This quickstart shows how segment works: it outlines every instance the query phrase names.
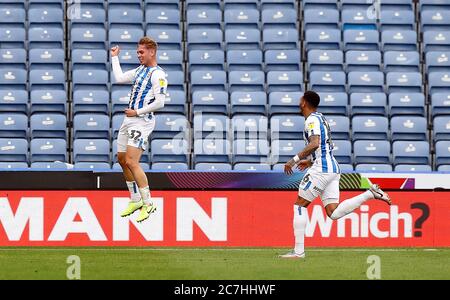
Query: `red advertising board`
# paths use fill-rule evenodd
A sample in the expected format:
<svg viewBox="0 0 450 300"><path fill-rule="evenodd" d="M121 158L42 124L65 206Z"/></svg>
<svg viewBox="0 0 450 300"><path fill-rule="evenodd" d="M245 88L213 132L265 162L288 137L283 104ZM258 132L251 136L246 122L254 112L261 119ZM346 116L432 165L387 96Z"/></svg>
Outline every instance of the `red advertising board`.
<svg viewBox="0 0 450 300"><path fill-rule="evenodd" d="M153 191L152 196L158 207L157 212L148 220L139 224L134 221L137 215L122 219L119 214L127 204L128 192L102 191L0 191L0 246L189 246L203 247L216 246L239 247L279 247L292 246L293 241L292 222L292 206L296 198L296 191ZM359 209L342 219L333 222L326 215L319 198L308 207L308 226L306 230L306 246L335 247L450 247L450 192L403 192L390 192L394 204L390 207L381 201L369 200ZM358 192L341 192L341 201L358 194Z"/></svg>

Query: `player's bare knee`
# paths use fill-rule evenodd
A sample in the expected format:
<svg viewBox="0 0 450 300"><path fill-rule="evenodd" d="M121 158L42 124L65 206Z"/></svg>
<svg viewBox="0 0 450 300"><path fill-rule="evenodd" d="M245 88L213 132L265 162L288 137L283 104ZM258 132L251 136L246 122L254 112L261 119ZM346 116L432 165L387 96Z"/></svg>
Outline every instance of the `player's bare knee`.
<svg viewBox="0 0 450 300"><path fill-rule="evenodd" d="M118 155L118 160L119 164L123 167L126 166L126 159L125 155Z"/></svg>
<svg viewBox="0 0 450 300"><path fill-rule="evenodd" d="M130 169L134 169L138 167L139 167L139 162L135 161L133 158L127 157L126 156L125 162L126 166Z"/></svg>

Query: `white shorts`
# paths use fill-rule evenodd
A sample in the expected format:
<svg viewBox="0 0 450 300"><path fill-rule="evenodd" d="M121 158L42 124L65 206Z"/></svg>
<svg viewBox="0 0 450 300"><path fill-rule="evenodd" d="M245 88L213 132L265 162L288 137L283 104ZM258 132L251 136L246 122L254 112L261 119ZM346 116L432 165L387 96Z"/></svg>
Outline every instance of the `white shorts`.
<svg viewBox="0 0 450 300"><path fill-rule="evenodd" d="M332 203L339 203L339 196L340 192L339 187L340 173L324 173L320 172L313 168L312 168L307 171L300 183L298 195L307 201L312 202L316 197L320 196L323 203L324 207Z"/></svg>
<svg viewBox="0 0 450 300"><path fill-rule="evenodd" d="M118 134L117 143L117 152L126 152L127 146L130 146L142 149L144 152L148 147L148 140L150 135L154 129L155 125L155 118L154 116L150 119L146 119L138 117L125 117Z"/></svg>

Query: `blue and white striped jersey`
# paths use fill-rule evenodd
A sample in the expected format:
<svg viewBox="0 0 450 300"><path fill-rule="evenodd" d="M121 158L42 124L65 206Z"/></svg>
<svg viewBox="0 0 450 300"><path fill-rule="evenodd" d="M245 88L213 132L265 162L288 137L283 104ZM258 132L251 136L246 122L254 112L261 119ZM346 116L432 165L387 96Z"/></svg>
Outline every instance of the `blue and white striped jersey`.
<svg viewBox="0 0 450 300"><path fill-rule="evenodd" d="M309 142L309 138L314 135L319 136L320 140L320 145L316 151L311 154L313 163L312 168L319 172L326 173L340 173L339 165L332 153L333 147L330 128L328 123L324 116L321 113L315 112L309 115L305 121L304 138L307 145Z"/></svg>
<svg viewBox="0 0 450 300"><path fill-rule="evenodd" d="M144 64L134 70L134 76L132 82L132 87L130 100L129 104L129 108L136 110L144 108L153 102L156 94L166 94L167 88L167 83L166 76L164 71L161 67L157 66L153 67L146 67Z"/></svg>

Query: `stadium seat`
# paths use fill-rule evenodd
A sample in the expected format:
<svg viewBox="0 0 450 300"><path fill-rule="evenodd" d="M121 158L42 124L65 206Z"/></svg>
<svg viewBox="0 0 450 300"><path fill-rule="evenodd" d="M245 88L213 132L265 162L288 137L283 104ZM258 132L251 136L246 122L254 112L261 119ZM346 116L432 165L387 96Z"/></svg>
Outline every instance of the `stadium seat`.
<svg viewBox="0 0 450 300"><path fill-rule="evenodd" d="M450 49L450 31L441 31L429 30L426 35L423 36L423 51L426 53L430 51L449 51Z"/></svg>
<svg viewBox="0 0 450 300"><path fill-rule="evenodd" d="M389 113L391 117L399 115L412 115L425 116L425 97L423 93L390 93L389 96L389 107L390 113Z"/></svg>
<svg viewBox="0 0 450 300"><path fill-rule="evenodd" d="M304 146L304 142L299 140L272 140L271 145L270 161L272 164L281 163L285 163L298 153Z"/></svg>
<svg viewBox="0 0 450 300"><path fill-rule="evenodd" d="M350 121L348 117L347 116L331 115L326 115L326 120L327 120L331 130L333 139L336 140L349 140L350 138Z"/></svg>
<svg viewBox="0 0 450 300"><path fill-rule="evenodd" d="M206 50L215 49L222 50L222 31L219 29L210 29L206 28L204 29L191 29L187 30L187 47L188 51L199 49ZM181 41L181 35L180 38Z"/></svg>
<svg viewBox="0 0 450 300"><path fill-rule="evenodd" d="M224 10L224 18L225 30L240 27L250 28L254 29L258 29L259 27L260 13L258 9L254 8L250 8L242 7L242 8L233 9L233 8ZM219 25L221 18L221 13L219 10Z"/></svg>
<svg viewBox="0 0 450 300"><path fill-rule="evenodd" d="M428 142L424 141L395 141L393 144L393 161L395 166L401 164L418 164L416 165L425 164L429 164L431 159L430 158L430 151Z"/></svg>
<svg viewBox="0 0 450 300"><path fill-rule="evenodd" d="M1 49L0 47L0 68L5 69L13 67L26 70L27 68L27 53L25 49L18 48L16 49Z"/></svg>
<svg viewBox="0 0 450 300"><path fill-rule="evenodd" d="M344 31L356 29L373 30L377 30L377 20L371 16L368 12L367 8L363 7L358 7L354 8L344 8L341 13L342 15L342 23Z"/></svg>
<svg viewBox="0 0 450 300"><path fill-rule="evenodd" d="M67 145L66 140L60 139L32 139L30 145L30 159L31 163L36 162L52 162L56 161L67 162Z"/></svg>
<svg viewBox="0 0 450 300"><path fill-rule="evenodd" d="M279 7L275 7L273 8L263 8L261 14L262 28L284 28L282 27L289 28L297 28L297 12L295 9Z"/></svg>
<svg viewBox="0 0 450 300"><path fill-rule="evenodd" d="M186 24L188 29L197 29L210 28L221 29L220 25L222 21L222 10L215 8L210 8L204 7L206 8L200 8L188 9L186 12Z"/></svg>
<svg viewBox="0 0 450 300"><path fill-rule="evenodd" d="M177 113L185 115L187 110L186 95L183 91L179 91L173 90L175 91L167 92L166 95L165 100L165 104L164 108L163 108L157 111L159 112L170 113Z"/></svg>
<svg viewBox="0 0 450 300"><path fill-rule="evenodd" d="M4 172L5 171L23 171L28 169L28 163L24 162L0 162L0 170Z"/></svg>
<svg viewBox="0 0 450 300"><path fill-rule="evenodd" d="M392 141L401 140L427 140L428 135L427 132L427 122L426 118L422 117L408 116L395 116L390 121L391 125Z"/></svg>
<svg viewBox="0 0 450 300"><path fill-rule="evenodd" d="M344 51L353 50L379 50L379 35L378 31L374 30L369 30L363 29L359 30L353 29L349 29L344 31L343 44L344 42Z"/></svg>
<svg viewBox="0 0 450 300"><path fill-rule="evenodd" d="M188 164L188 143L186 140L178 139L167 140L155 139L151 143L151 162L154 163L183 163ZM154 164L151 168L154 169Z"/></svg>
<svg viewBox="0 0 450 300"><path fill-rule="evenodd" d="M388 30L404 29L405 30L415 30L415 16L413 10L397 9L382 9L380 13L380 27L381 31Z"/></svg>
<svg viewBox="0 0 450 300"><path fill-rule="evenodd" d="M263 55L261 50L255 49L251 49L247 50L227 50L227 59L228 71L263 71Z"/></svg>
<svg viewBox="0 0 450 300"><path fill-rule="evenodd" d="M418 8L421 10L430 10L443 9L447 10L450 9L450 4L446 2L448 1L442 0L419 0L419 4Z"/></svg>
<svg viewBox="0 0 450 300"><path fill-rule="evenodd" d="M280 28L269 28L263 29L262 35L263 47L264 50L280 50L299 49L299 43L298 30L291 28Z"/></svg>
<svg viewBox="0 0 450 300"><path fill-rule="evenodd" d="M231 164L223 163L199 163L195 165L195 170L204 172L205 171L213 171L215 172L220 171L218 172L226 171L230 171L233 169L232 168Z"/></svg>
<svg viewBox="0 0 450 300"><path fill-rule="evenodd" d="M226 72L224 71L204 70L206 71L200 70L195 71L191 72L191 92L200 91L226 91ZM169 79L168 80L170 83Z"/></svg>
<svg viewBox="0 0 450 300"><path fill-rule="evenodd" d="M374 72L370 71L353 71L348 73L348 93L362 93L364 92L369 93L379 93L384 92L384 73L377 71Z"/></svg>
<svg viewBox="0 0 450 300"><path fill-rule="evenodd" d="M372 71L381 71L381 51L351 50L347 51L345 55L346 67L347 72L356 71L365 71L363 72Z"/></svg>
<svg viewBox="0 0 450 300"><path fill-rule="evenodd" d="M6 90L4 89L13 90L26 90L27 88L27 71L19 67L20 68L9 67L11 68L6 69L0 68L0 90Z"/></svg>
<svg viewBox="0 0 450 300"><path fill-rule="evenodd" d="M300 54L299 50L268 50L264 53L265 69L266 72L275 71L301 71L302 69Z"/></svg>
<svg viewBox="0 0 450 300"><path fill-rule="evenodd" d="M109 139L110 135L110 120L108 116L100 114L79 114L74 116L73 125L73 133L74 139Z"/></svg>
<svg viewBox="0 0 450 300"><path fill-rule="evenodd" d="M188 121L185 116L178 114L168 114L160 113L155 115L155 127L151 135L151 139L170 139L174 138L179 139L189 139L189 130L190 126Z"/></svg>
<svg viewBox="0 0 450 300"><path fill-rule="evenodd" d="M72 111L74 115L81 113L97 113L102 114L109 115L109 99L110 97L108 91L102 90L78 90L74 92L73 99L73 109Z"/></svg>
<svg viewBox="0 0 450 300"><path fill-rule="evenodd" d="M449 93L450 91L450 71L446 71L448 72L433 72L427 77L429 77L428 84L429 89L429 93L432 97L433 94L442 92L445 93Z"/></svg>
<svg viewBox="0 0 450 300"><path fill-rule="evenodd" d="M52 69L36 69L29 72L29 82L31 91L36 90L50 90L48 89L56 90L60 90L64 91L66 87L66 75L64 70Z"/></svg>
<svg viewBox="0 0 450 300"><path fill-rule="evenodd" d="M151 167L152 170L171 171L184 171L189 169L187 164L186 163L174 162L176 163L168 162L161 162L157 163L153 163Z"/></svg>
<svg viewBox="0 0 450 300"><path fill-rule="evenodd" d="M308 68L308 72L317 71L343 71L344 61L344 56L342 50L325 50L316 49L308 51L308 57L307 62Z"/></svg>
<svg viewBox="0 0 450 300"><path fill-rule="evenodd" d="M230 99L231 105L231 115L240 114L259 114L266 115L267 108L266 107L267 104L266 93L260 91L255 92L235 92L231 93Z"/></svg>
<svg viewBox="0 0 450 300"><path fill-rule="evenodd" d="M23 90L13 90L15 89L1 90L0 88L0 111L5 112L19 113L28 114L28 103L29 101L27 92Z"/></svg>
<svg viewBox="0 0 450 300"><path fill-rule="evenodd" d="M391 151L391 146L389 142L384 140L359 140L354 142L354 160L355 164L389 164L391 161L390 155Z"/></svg>
<svg viewBox="0 0 450 300"><path fill-rule="evenodd" d="M441 71L446 72L450 71L450 51L431 51L424 54L426 55L425 62L426 71L428 74L435 71Z"/></svg>
<svg viewBox="0 0 450 300"><path fill-rule="evenodd" d="M269 94L269 115L289 113L290 114L298 114L300 98L304 94L300 92L286 92L288 93L280 92L273 92Z"/></svg>
<svg viewBox="0 0 450 300"><path fill-rule="evenodd" d="M26 139L6 138L0 138L0 162L21 162L28 163L28 143Z"/></svg>
<svg viewBox="0 0 450 300"><path fill-rule="evenodd" d="M340 21L339 18L339 10L332 8L321 7L315 8L309 8L305 7L304 12L304 26L305 30L326 28L333 29L338 29ZM303 4L306 6L306 2Z"/></svg>
<svg viewBox="0 0 450 300"><path fill-rule="evenodd" d="M346 92L346 75L344 72L334 71L327 72L321 71L315 71L310 73L310 89L311 89L317 92Z"/></svg>
<svg viewBox="0 0 450 300"><path fill-rule="evenodd" d="M448 116L438 116L440 117L435 117L433 121L433 127L434 141L436 142L442 140L450 140L450 117Z"/></svg>
<svg viewBox="0 0 450 300"><path fill-rule="evenodd" d="M367 116L356 116L352 118L352 137L353 141L360 140L388 140L388 120L386 117L371 115Z"/></svg>
<svg viewBox="0 0 450 300"><path fill-rule="evenodd" d="M332 9L337 9L338 2L337 4L336 1L330 0L303 0L303 7L305 10L308 9L315 9L319 8Z"/></svg>
<svg viewBox="0 0 450 300"><path fill-rule="evenodd" d="M37 48L63 48L64 38L64 33L62 25L54 26L49 25L43 26L40 24L35 24L34 26L30 26L28 30L28 40L30 49Z"/></svg>
<svg viewBox="0 0 450 300"><path fill-rule="evenodd" d="M377 92L375 93L352 93L350 96L350 105L352 109L352 116L365 114L374 115L381 115L383 116L387 115L386 107L387 103L386 94Z"/></svg>
<svg viewBox="0 0 450 300"><path fill-rule="evenodd" d="M229 83L229 90L231 93L235 91L247 92L248 91L264 91L265 83L265 76L264 72L260 71L232 71L228 73Z"/></svg>
<svg viewBox="0 0 450 300"><path fill-rule="evenodd" d="M49 138L66 139L67 133L67 121L65 115L44 113L39 113L31 116L30 121L30 129L31 139L40 138Z"/></svg>
<svg viewBox="0 0 450 300"><path fill-rule="evenodd" d="M429 30L450 30L450 9L448 10L426 10L420 12L421 22L421 31L425 34Z"/></svg>
<svg viewBox="0 0 450 300"><path fill-rule="evenodd" d="M383 51L418 51L417 40L417 34L415 30L398 30L387 30L383 31L381 35L381 39L382 47Z"/></svg>
<svg viewBox="0 0 450 300"><path fill-rule="evenodd" d="M352 146L350 141L342 140L333 140L333 147L332 151L333 155L339 164L352 164Z"/></svg>
<svg viewBox="0 0 450 300"><path fill-rule="evenodd" d="M57 69L64 70L65 60L65 54L63 49L30 49L29 54L29 60L30 70L39 69L39 68L44 69Z"/></svg>
<svg viewBox="0 0 450 300"><path fill-rule="evenodd" d="M270 149L267 140L263 139L262 140L250 139L238 139L233 142L233 164L242 163L257 163L259 164L267 162Z"/></svg>
<svg viewBox="0 0 450 300"><path fill-rule="evenodd" d="M238 163L234 165L233 170L238 171L257 171L264 172L272 170L269 164L255 163Z"/></svg>
<svg viewBox="0 0 450 300"><path fill-rule="evenodd" d="M347 106L348 108L348 94L343 92L332 93L332 92L328 93L324 92L319 94L320 98L320 112L324 114L330 114L347 116L348 111Z"/></svg>
<svg viewBox="0 0 450 300"><path fill-rule="evenodd" d="M158 57L158 64L164 69L168 71L170 70L183 71L184 69L183 59L183 55L182 51L178 50L162 50L157 53ZM135 64L135 66L137 65L139 64Z"/></svg>
<svg viewBox="0 0 450 300"><path fill-rule="evenodd" d="M220 113L226 115L228 114L228 93L224 91L196 91L192 93L192 110L195 115L197 112L210 113Z"/></svg>
<svg viewBox="0 0 450 300"><path fill-rule="evenodd" d="M384 71L387 72L420 72L420 59L418 51L388 51L384 53Z"/></svg>
<svg viewBox="0 0 450 300"><path fill-rule="evenodd" d="M423 172L427 173L432 171L432 169L430 165L425 165L427 164L421 165L409 165L403 164L401 165L396 165L394 171L397 172Z"/></svg>
<svg viewBox="0 0 450 300"><path fill-rule="evenodd" d="M419 93L423 91L422 77L421 73L417 72L389 72L386 76L386 82L387 90L389 94L395 92L417 92Z"/></svg>
<svg viewBox="0 0 450 300"><path fill-rule="evenodd" d="M227 116L218 114L195 114L193 120L194 139L214 139L212 138L226 139L229 132L230 124L230 120Z"/></svg>
<svg viewBox="0 0 450 300"><path fill-rule="evenodd" d="M339 50L341 49L341 32L339 29L317 28L307 29L305 32L305 47L306 51L314 49Z"/></svg>
<svg viewBox="0 0 450 300"><path fill-rule="evenodd" d="M28 136L28 118L26 115L18 113L0 113L0 138L21 138L26 139Z"/></svg>
<svg viewBox="0 0 450 300"><path fill-rule="evenodd" d="M207 139L201 140L199 139L194 142L194 159L193 163L197 165L199 163L230 163L231 145L228 140L218 139Z"/></svg>
<svg viewBox="0 0 450 300"><path fill-rule="evenodd" d="M25 48L26 32L23 24L0 24L0 43L2 44L2 48Z"/></svg>
<svg viewBox="0 0 450 300"><path fill-rule="evenodd" d="M359 164L355 166L355 171L360 172L391 172L394 170L393 169L391 164Z"/></svg>
<svg viewBox="0 0 450 300"><path fill-rule="evenodd" d="M450 94L446 93L434 93L431 97L431 114L433 118L437 116L444 115L450 115Z"/></svg>
<svg viewBox="0 0 450 300"><path fill-rule="evenodd" d="M303 73L299 71L269 71L267 74L267 89L269 93L276 92L300 92L304 90L303 84Z"/></svg>
<svg viewBox="0 0 450 300"><path fill-rule="evenodd" d="M189 61L188 59L189 65L189 71L191 72L197 70L209 70L224 71L225 55L223 50L193 50L189 52Z"/></svg>
<svg viewBox="0 0 450 300"><path fill-rule="evenodd" d="M268 121L267 117L259 115L247 114L240 114L232 117L231 122L232 130L234 139L267 139L268 133Z"/></svg>
<svg viewBox="0 0 450 300"><path fill-rule="evenodd" d="M73 142L73 160L75 163L84 162L90 162L88 163L99 162L110 163L110 141L103 139L75 139Z"/></svg>
<svg viewBox="0 0 450 300"><path fill-rule="evenodd" d="M146 35L154 38L158 44L158 49L163 50L182 50L182 32L180 29L168 28L160 28L155 26L153 27L149 27L146 31ZM199 40L195 44L201 45L201 41Z"/></svg>
<svg viewBox="0 0 450 300"><path fill-rule="evenodd" d="M78 162L74 164L74 170L77 171L97 171L110 170L111 168L110 164L105 162Z"/></svg>
<svg viewBox="0 0 450 300"><path fill-rule="evenodd" d="M450 165L450 141L440 141L436 143L435 148L436 154L436 158L435 163L436 161L436 167L438 168L443 165Z"/></svg>
<svg viewBox="0 0 450 300"><path fill-rule="evenodd" d="M341 173L350 173L354 172L354 170L353 165L349 164L339 164L339 168Z"/></svg>
<svg viewBox="0 0 450 300"><path fill-rule="evenodd" d="M303 139L304 123L304 117L297 115L286 115L276 115L271 117L270 120L271 140L299 140Z"/></svg>

